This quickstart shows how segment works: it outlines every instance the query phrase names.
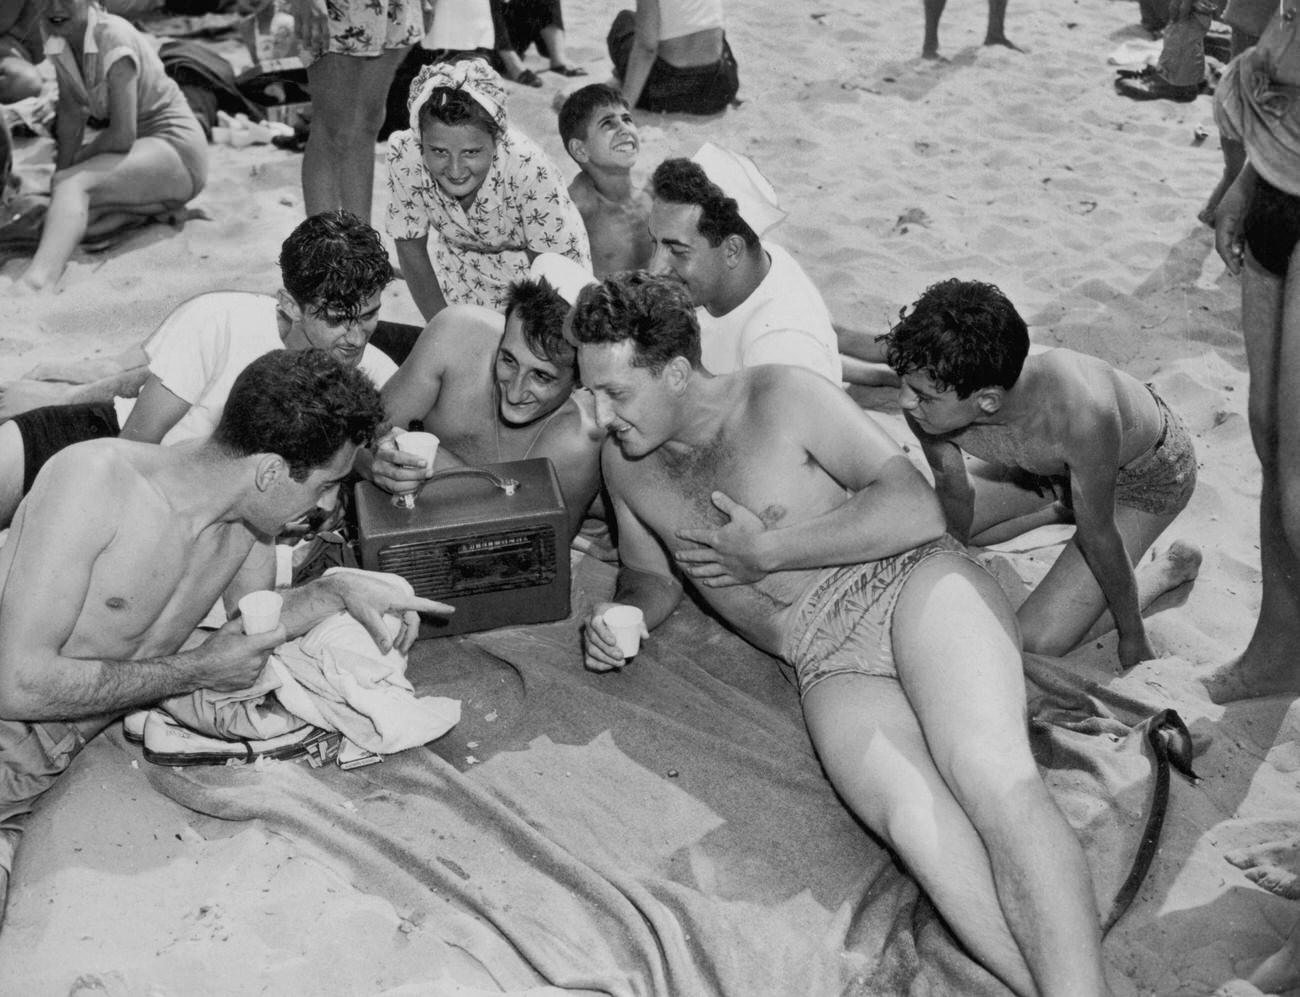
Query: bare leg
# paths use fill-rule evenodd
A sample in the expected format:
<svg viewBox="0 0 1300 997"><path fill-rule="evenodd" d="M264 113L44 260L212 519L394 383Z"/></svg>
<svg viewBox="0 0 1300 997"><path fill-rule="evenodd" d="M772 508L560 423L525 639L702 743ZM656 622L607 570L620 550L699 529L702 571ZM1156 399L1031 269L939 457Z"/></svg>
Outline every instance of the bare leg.
<svg viewBox="0 0 1300 997"><path fill-rule="evenodd" d="M565 34L563 30L554 25L549 25L541 30L542 38L546 46L549 60L551 67L567 66L567 56L565 38Z"/></svg>
<svg viewBox="0 0 1300 997"><path fill-rule="evenodd" d="M939 42L938 37L938 28L940 19L946 5L946 0L924 0L925 25L922 57L929 59L938 59Z"/></svg>
<svg viewBox="0 0 1300 997"><path fill-rule="evenodd" d="M387 93L398 65L406 54L406 49L392 49L374 57L351 56L329 52L311 63L307 70L313 110L311 128L303 159L302 178L306 215L342 208L370 223L375 163L375 143L386 112Z"/></svg>
<svg viewBox="0 0 1300 997"><path fill-rule="evenodd" d="M137 138L128 153L99 155L55 174L52 183L52 194L39 245L31 263L21 280L33 288L51 286L62 274L69 259L86 232L93 206L110 204L121 210L130 205L138 205L148 214L161 202L183 202L193 195L193 181L176 151L161 139L146 136Z"/></svg>
<svg viewBox="0 0 1300 997"><path fill-rule="evenodd" d="M812 689L803 702L809 730L829 777L853 810L895 849L973 956L1020 995L1104 995L1097 910L1083 852L1043 784L1028 750L1023 680L1013 614L993 579L969 562L941 556L918 567L900 597L892 627L900 680L853 676L830 678ZM959 627L933 625L936 611L963 622Z"/></svg>
<svg viewBox="0 0 1300 997"><path fill-rule="evenodd" d="M21 838L21 831L13 828L0 828L0 926L3 925L6 910L9 882L14 860L15 853Z"/></svg>
<svg viewBox="0 0 1300 997"><path fill-rule="evenodd" d="M999 45L1020 51L1019 47L1010 41L1005 35L1005 14L1008 0L989 0L988 9L988 20L984 45Z"/></svg>
<svg viewBox="0 0 1300 997"><path fill-rule="evenodd" d="M1250 975L1247 980L1230 981L1215 991L1214 997L1259 997L1283 991L1290 991L1300 983L1300 925L1296 926L1281 948L1262 962Z"/></svg>
<svg viewBox="0 0 1300 997"><path fill-rule="evenodd" d="M1021 606L1018 613L1026 650L1047 655L1063 655L1076 647L1100 620L1107 607L1104 594L1073 538L1065 547L1050 570ZM1150 514L1126 507L1116 507L1115 521L1131 562L1136 564L1175 516ZM1165 583L1172 587L1194 577L1199 565L1199 552L1189 545L1180 545L1177 561L1164 563L1146 579L1153 587L1143 608L1164 590L1154 591L1154 585Z"/></svg>
<svg viewBox="0 0 1300 997"><path fill-rule="evenodd" d="M1248 251L1242 273L1242 324L1250 376L1249 416L1253 443L1261 463L1260 542L1263 587L1260 615L1250 642L1240 658L1221 666L1202 679L1211 698L1219 703L1258 696L1300 692L1300 677L1295 664L1295 649L1300 643L1300 560L1290 538L1295 531L1286 527L1286 490L1282 470L1300 427L1293 425L1286 427L1290 447L1282 451L1280 413L1292 413L1296 390L1292 383L1300 373L1286 366L1300 361L1300 327L1300 282L1286 282L1261 268Z"/></svg>

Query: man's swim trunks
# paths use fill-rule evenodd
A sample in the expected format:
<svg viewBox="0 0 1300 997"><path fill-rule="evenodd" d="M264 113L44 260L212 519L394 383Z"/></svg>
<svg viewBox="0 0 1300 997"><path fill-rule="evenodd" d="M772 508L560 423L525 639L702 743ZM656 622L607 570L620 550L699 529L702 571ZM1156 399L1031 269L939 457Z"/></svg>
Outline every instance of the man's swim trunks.
<svg viewBox="0 0 1300 997"><path fill-rule="evenodd" d="M724 111L735 97L738 90L738 67L730 47L724 37L721 56L716 63L701 66L677 67L656 56L638 101L638 108L654 112L674 113L715 114ZM627 64L635 44L635 16L630 10L622 10L616 16L607 35L607 48L617 76L621 79L625 76Z"/></svg>
<svg viewBox="0 0 1300 997"><path fill-rule="evenodd" d="M423 8L420 0L341 0L327 5L329 40L324 52L303 52L300 57L305 65L322 55L332 53L354 56L375 57L387 50L407 50L425 35Z"/></svg>
<svg viewBox="0 0 1300 997"><path fill-rule="evenodd" d="M117 436L121 432L114 406L111 402L85 404L48 406L21 413L12 419L22 438L24 449L24 468L23 495L27 494L40 470L52 455L75 443L97 438Z"/></svg>
<svg viewBox="0 0 1300 997"><path fill-rule="evenodd" d="M1150 449L1120 469L1116 477L1115 504L1155 515L1171 515L1183 510L1190 498L1197 480L1197 461L1191 436L1182 420L1172 412L1162 398L1148 387L1162 414L1163 422L1160 434Z"/></svg>
<svg viewBox="0 0 1300 997"><path fill-rule="evenodd" d="M1290 258L1300 236L1300 198L1280 190L1261 177L1257 177L1255 191L1244 224L1244 239L1254 259L1272 274L1285 279L1288 272Z"/></svg>
<svg viewBox="0 0 1300 997"><path fill-rule="evenodd" d="M898 678L892 651L891 625L897 600L915 567L935 556L953 554L971 560L960 543L948 535L890 558L832 569L801 602L780 656L794 671L801 698L817 683L831 676L845 674Z"/></svg>

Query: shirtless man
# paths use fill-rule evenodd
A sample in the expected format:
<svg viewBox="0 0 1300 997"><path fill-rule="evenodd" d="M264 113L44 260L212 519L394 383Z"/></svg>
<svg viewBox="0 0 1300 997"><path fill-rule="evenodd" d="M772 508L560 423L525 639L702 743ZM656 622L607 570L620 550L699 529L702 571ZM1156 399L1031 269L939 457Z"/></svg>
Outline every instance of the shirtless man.
<svg viewBox="0 0 1300 997"><path fill-rule="evenodd" d="M559 109L559 133L567 153L576 161L580 171L567 190L581 215L590 240L593 271L597 277L624 270L643 269L649 264L652 248L647 229L651 199L646 191L633 183L631 174L639 153L639 132L622 93L605 83L588 84L568 95Z"/></svg>
<svg viewBox="0 0 1300 997"><path fill-rule="evenodd" d="M1198 548L1179 542L1135 577L1134 565L1186 505L1196 482L1196 459L1189 431L1152 389L1096 358L1060 348L1028 356L1028 329L1010 301L993 285L952 279L930 286L888 335L888 361L902 380L898 399L931 467L949 531L962 542L991 545L1045 523L1075 520L1077 531L1050 570L1017 611L1026 651L1062 656L1092 635L1117 628L1119 662L1125 669L1154 656L1140 613L1158 595L1196 577L1201 558ZM967 454L984 463L968 467ZM1113 618L1098 624L1108 606Z"/></svg>
<svg viewBox="0 0 1300 997"><path fill-rule="evenodd" d="M446 613L448 606L407 595L379 577L353 573L325 578L286 592L280 627L269 633L247 638L235 619L195 647L185 644L219 596L233 614L239 596L274 584L273 537L318 507L332 508L360 444L367 443L383 413L377 391L366 377L319 350L268 353L250 364L235 383L221 421L211 439L169 448L112 438L82 442L59 452L46 465L16 517L0 556L0 856L0 911L24 817L90 738L130 709L201 689L236 691L255 684L270 650L343 608L363 623L385 653L393 646L381 617L388 611L404 615L404 626L395 643L404 650L415 640L419 611Z"/></svg>
<svg viewBox="0 0 1300 997"><path fill-rule="evenodd" d="M384 407L393 426L404 429L414 419L440 438L435 468L547 457L554 465L569 516L569 538L575 536L599 487L600 433L591 414L573 393L577 383L576 350L562 335L569 303L544 280L528 279L510 285L506 316L476 305L449 306L432 318L407 360L383 388ZM379 445L368 474L375 483L389 492L410 491L430 473L419 457L396 450L391 433Z"/></svg>
<svg viewBox="0 0 1300 997"><path fill-rule="evenodd" d="M945 8L947 0L924 0L925 30L922 58L936 60L941 59L939 52L938 29L940 19ZM1019 51L1019 48L1006 37L1004 24L1007 0L989 0L986 35L983 44L987 46L998 45Z"/></svg>
<svg viewBox="0 0 1300 997"><path fill-rule="evenodd" d="M807 727L829 777L852 810L901 857L974 958L1020 995L1105 995L1097 912L1083 850L1052 801L1028 750L1024 686L1015 618L996 583L944 536L941 509L923 478L881 429L838 387L804 370L772 365L714 378L702 368L699 331L689 299L678 282L638 272L613 276L580 294L571 322L584 384L595 394L598 420L610 435L602 449L603 472L618 526L621 567L614 600L640 606L651 629L668 617L682 596L681 572L725 622L757 647L782 658L797 676ZM611 603L600 603L585 623L584 652L586 667L602 672L625 663L602 616Z"/></svg>
<svg viewBox="0 0 1300 997"><path fill-rule="evenodd" d="M836 334L820 293L787 251L761 237L785 216L775 202L775 192L749 160L708 143L691 159L668 159L655 168L651 181L653 198L648 229L655 248L649 269L656 274L674 274L687 285L701 326L704 368L717 375L758 364L779 363L808 367L839 385L842 371Z"/></svg>

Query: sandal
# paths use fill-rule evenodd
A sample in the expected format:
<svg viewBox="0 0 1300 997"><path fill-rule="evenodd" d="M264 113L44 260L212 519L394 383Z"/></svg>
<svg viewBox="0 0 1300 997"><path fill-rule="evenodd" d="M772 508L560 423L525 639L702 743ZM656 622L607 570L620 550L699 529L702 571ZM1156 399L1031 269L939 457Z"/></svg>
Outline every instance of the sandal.
<svg viewBox="0 0 1300 997"><path fill-rule="evenodd" d="M529 69L524 69L510 81L522 85L538 88L542 87L543 83L536 73Z"/></svg>
<svg viewBox="0 0 1300 997"><path fill-rule="evenodd" d="M547 71L553 72L566 77L579 77L588 75L586 70L580 67L571 67L564 64L550 66Z"/></svg>

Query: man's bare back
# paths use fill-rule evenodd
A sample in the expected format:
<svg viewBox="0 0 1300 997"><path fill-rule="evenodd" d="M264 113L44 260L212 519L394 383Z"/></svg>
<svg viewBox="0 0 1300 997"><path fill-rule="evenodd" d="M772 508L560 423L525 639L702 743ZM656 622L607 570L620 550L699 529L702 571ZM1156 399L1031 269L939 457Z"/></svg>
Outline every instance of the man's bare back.
<svg viewBox="0 0 1300 997"><path fill-rule="evenodd" d="M580 172L570 184L569 194L578 209L588 233L594 275L599 278L611 273L627 270L643 269L648 266L654 248L647 227L651 204L650 195L643 188L634 188L628 200L616 201L601 193L587 174Z"/></svg>

